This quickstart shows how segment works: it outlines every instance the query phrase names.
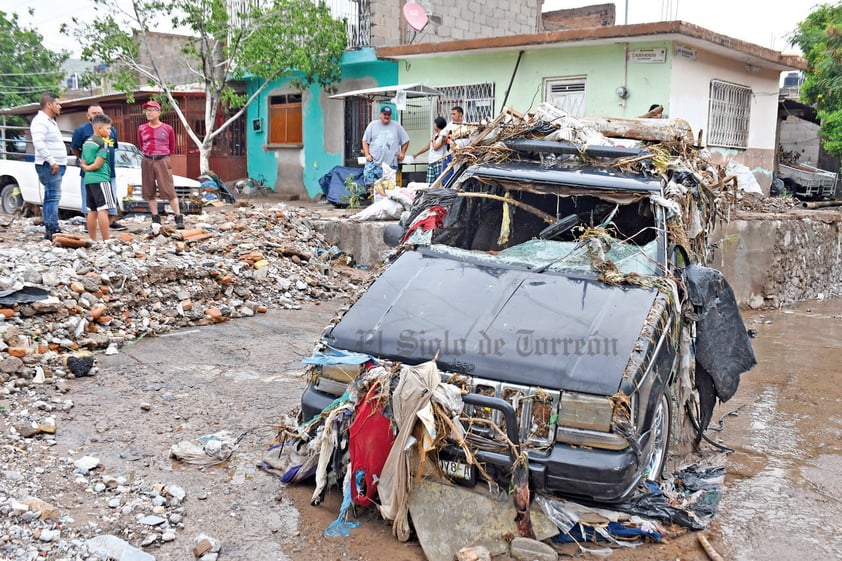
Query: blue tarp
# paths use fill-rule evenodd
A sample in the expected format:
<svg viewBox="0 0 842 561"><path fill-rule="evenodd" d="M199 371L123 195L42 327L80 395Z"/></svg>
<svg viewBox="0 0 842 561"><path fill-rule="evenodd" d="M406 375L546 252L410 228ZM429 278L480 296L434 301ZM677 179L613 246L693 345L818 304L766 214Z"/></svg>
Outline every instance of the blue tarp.
<svg viewBox="0 0 842 561"><path fill-rule="evenodd" d="M319 179L319 184L327 200L336 205L346 205L348 200L353 194L347 190L346 181L348 177L361 188L363 188L363 168L339 166L336 166Z"/></svg>

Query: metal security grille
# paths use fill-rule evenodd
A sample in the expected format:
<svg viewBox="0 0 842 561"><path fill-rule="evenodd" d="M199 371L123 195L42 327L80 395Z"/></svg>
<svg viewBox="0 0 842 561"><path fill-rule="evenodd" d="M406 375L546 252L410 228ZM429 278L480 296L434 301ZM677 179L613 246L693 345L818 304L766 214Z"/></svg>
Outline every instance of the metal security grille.
<svg viewBox="0 0 842 561"><path fill-rule="evenodd" d="M483 120L492 120L495 116L495 84L491 82L482 83L448 86L435 86L442 94L438 99L437 114L449 120L450 111L453 106L461 106L464 110L464 121L468 123L478 123Z"/></svg>
<svg viewBox="0 0 842 561"><path fill-rule="evenodd" d="M707 145L735 148L747 148L747 143L749 130L752 90L748 87L717 80L712 80L710 86Z"/></svg>
<svg viewBox="0 0 842 561"><path fill-rule="evenodd" d="M416 98L411 98L407 99L407 105L405 110L401 112L401 125L407 130L421 130L428 131L432 125L430 121L430 98L425 98L420 97Z"/></svg>

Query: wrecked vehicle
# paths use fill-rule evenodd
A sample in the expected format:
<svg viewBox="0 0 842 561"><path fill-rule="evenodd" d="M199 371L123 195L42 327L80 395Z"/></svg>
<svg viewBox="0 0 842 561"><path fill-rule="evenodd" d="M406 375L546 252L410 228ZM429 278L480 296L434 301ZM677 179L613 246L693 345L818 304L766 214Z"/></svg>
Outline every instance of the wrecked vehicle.
<svg viewBox="0 0 842 561"><path fill-rule="evenodd" d="M411 212L391 236L400 242L395 257L361 296L322 336L321 350L332 359L318 362L302 398L302 421L315 418L342 398L352 382L375 365L416 365L434 360L443 383L458 387L463 404L458 428L449 430L436 450L439 468L452 481L468 486L488 478L509 489L518 465L527 464L531 491L603 502L615 502L629 496L642 479L659 480L674 442L684 437L688 419L699 443L717 399L727 401L736 391L740 375L756 363L732 293L721 274L705 267L707 236L723 202L711 185L712 175L667 160L664 148L644 146L621 147L535 137L560 128L548 117L527 122L520 114L490 124L495 130L463 151L449 184L417 194Z"/></svg>

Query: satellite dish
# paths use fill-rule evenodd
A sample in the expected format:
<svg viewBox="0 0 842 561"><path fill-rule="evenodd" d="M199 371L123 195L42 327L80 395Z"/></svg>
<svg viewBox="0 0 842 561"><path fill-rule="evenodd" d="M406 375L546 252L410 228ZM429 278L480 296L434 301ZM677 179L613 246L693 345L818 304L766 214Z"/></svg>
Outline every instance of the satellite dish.
<svg viewBox="0 0 842 561"><path fill-rule="evenodd" d="M414 2L407 2L403 8L403 15L410 27L416 31L420 31L428 24L428 16L422 7L418 4Z"/></svg>

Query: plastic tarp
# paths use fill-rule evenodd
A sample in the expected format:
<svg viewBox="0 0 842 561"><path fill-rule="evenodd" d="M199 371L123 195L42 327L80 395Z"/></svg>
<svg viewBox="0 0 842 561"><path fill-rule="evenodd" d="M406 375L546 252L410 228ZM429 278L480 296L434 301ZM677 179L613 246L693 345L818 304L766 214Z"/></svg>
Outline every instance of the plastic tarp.
<svg viewBox="0 0 842 561"><path fill-rule="evenodd" d="M345 205L347 200L352 196L346 185L348 178L359 186L363 185L362 177L364 168L336 166L320 178L319 183L323 193L328 201L336 205Z"/></svg>
<svg viewBox="0 0 842 561"><path fill-rule="evenodd" d="M696 347L696 361L712 378L718 398L724 402L731 398L738 388L740 375L749 370L757 364L753 350L732 289L722 273L714 269L691 264L685 271L689 297L698 315Z"/></svg>

